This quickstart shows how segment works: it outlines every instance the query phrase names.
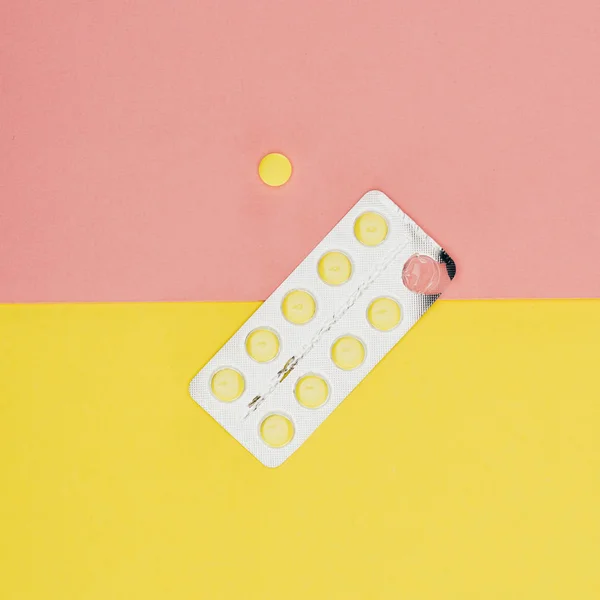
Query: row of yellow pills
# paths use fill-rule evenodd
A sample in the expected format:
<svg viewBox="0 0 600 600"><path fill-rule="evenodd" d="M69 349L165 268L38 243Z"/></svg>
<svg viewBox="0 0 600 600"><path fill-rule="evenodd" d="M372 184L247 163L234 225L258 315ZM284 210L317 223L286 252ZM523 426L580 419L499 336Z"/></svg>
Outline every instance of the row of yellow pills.
<svg viewBox="0 0 600 600"><path fill-rule="evenodd" d="M329 396L329 387L327 383L322 377L312 374L307 374L299 379L295 387L295 396L299 403L306 408L318 408L326 402ZM294 428L290 419L280 414L271 414L264 418L259 429L261 437L266 444L274 448L283 447L291 441L294 435ZM225 368L216 372L213 377L211 383L212 392L218 399L226 402L235 400L241 396L245 387L243 376L236 369Z"/></svg>
<svg viewBox="0 0 600 600"><path fill-rule="evenodd" d="M319 261L317 271L322 281L329 285L336 286L346 283L352 275L352 263L348 256L340 251L330 251L323 255ZM286 295L282 303L281 309L285 319L294 324L301 325L308 323L314 317L316 310L316 303L314 297L308 292L304 290L293 290ZM388 231L387 221L378 213L368 212L359 216L355 221L354 232L357 239L366 246L375 246L379 244L386 238Z"/></svg>
<svg viewBox="0 0 600 600"><path fill-rule="evenodd" d="M263 419L259 427L260 436L266 444L274 448L279 448L285 446L294 438L294 427L292 421L286 416L279 414L270 414ZM327 383L322 377L312 374L306 374L298 380L295 387L295 396L299 403L306 408L318 408L326 402L329 396L329 387ZM244 392L244 381L242 375L234 369L227 368L219 370L213 377L211 384L213 393L220 399L226 399L230 401L237 399Z"/></svg>
<svg viewBox="0 0 600 600"><path fill-rule="evenodd" d="M351 335L346 335L337 339L333 344L331 350L331 359L338 368L345 370L353 370L363 363L365 355L365 349L363 343L357 338ZM246 351L251 358L260 363L265 363L271 361L278 355L280 343L278 335L270 329L260 328L251 332L246 339ZM372 301L367 310L367 319L374 328L380 331L389 331L398 325L401 319L401 307L394 299L387 297L381 297ZM244 390L243 377L235 369L225 368L216 372L212 379L212 391L216 398L225 402L230 402L240 397Z"/></svg>
<svg viewBox="0 0 600 600"><path fill-rule="evenodd" d="M368 322L379 331L386 332L392 330L400 323L402 316L401 308L397 301L388 297L380 297L375 299L369 304L366 315ZM260 328L251 332L246 339L246 351L251 358L260 363L270 362L279 354L279 338L275 332L266 328ZM297 324L306 323L314 313L314 300L310 294L302 290L293 290L286 295L282 304L282 311L287 320ZM344 368L336 357L338 353L336 349L345 338L340 338L332 348L332 359L340 368Z"/></svg>
<svg viewBox="0 0 600 600"><path fill-rule="evenodd" d="M350 278L352 274L352 264L348 256L342 252L338 251L331 251L322 256L318 264L318 274L322 281L329 285L338 286L347 282ZM388 224L384 217L377 213L373 212L366 212L361 215L355 220L354 229L354 234L357 240L362 244L370 247L379 245L386 239L388 232Z"/></svg>
<svg viewBox="0 0 600 600"><path fill-rule="evenodd" d="M331 359L338 368L349 371L358 368L364 361L366 352L363 342L353 335L346 335L336 339L331 348ZM315 374L307 374L300 378L295 385L294 394L299 404L306 408L315 409L323 406L329 397L329 385L325 379ZM217 371L211 379L211 389L214 396L220 401L231 402L240 398L246 388L242 374L233 368L224 368ZM290 442L294 434L294 426L288 418L278 413L267 416L260 424L260 434L264 442L273 448L279 448ZM257 329L250 333L246 342L246 350L251 357L259 362L269 362L279 353L279 339L276 333L267 329ZM382 331L390 330L400 322L401 316L400 307L396 301L390 298L378 298L369 305L367 316L372 325Z"/></svg>
<svg viewBox="0 0 600 600"><path fill-rule="evenodd" d="M307 408L318 408L326 402L329 396L329 387L326 381L322 377L312 374L306 374L297 381L294 392L297 400L301 405ZM290 419L280 414L272 414L265 417L261 423L259 429L261 437L266 444L274 448L279 448L285 446L293 439L294 433L294 426Z"/></svg>
<svg viewBox="0 0 600 600"><path fill-rule="evenodd" d="M316 303L312 295L308 292L304 290L292 290L284 298L281 309L284 316L288 322L299 325L306 324L314 317L316 310ZM381 331L387 331L394 328L399 322L401 317L401 311L398 303L390 298L381 297L374 300L371 304L367 312L367 318L372 326Z"/></svg>
<svg viewBox="0 0 600 600"><path fill-rule="evenodd" d="M329 396L329 387L324 378L314 374L306 374L297 381L294 392L296 398L301 405L307 408L318 408L325 403ZM224 368L217 371L213 376L211 382L211 389L214 396L218 399L224 402L231 402L237 400L243 393L245 389L245 384L243 376L236 370L232 368Z"/></svg>
<svg viewBox="0 0 600 600"><path fill-rule="evenodd" d="M306 290L293 290L286 295L282 303L282 313L289 322L300 325L308 323L315 316L316 304L314 297ZM324 378L314 374L306 374L297 381L294 392L296 399L302 406L312 409L321 407L329 398L329 387ZM318 275L328 285L341 285L349 280L352 274L352 262L342 251L331 251L322 256L318 264ZM336 340L331 349L331 358L335 365L344 370L351 370L360 366L366 357L363 343L356 337L348 335ZM249 356L261 364L275 359L279 352L279 338L274 331L265 328L252 331L246 339L246 350ZM387 221L378 213L368 212L357 217L354 227L354 234L358 241L366 246L376 246L384 241L388 233ZM260 423L260 435L264 442L274 448L284 447L294 438L294 427L290 419L280 414L270 414ZM219 400L225 402L235 401L243 394L245 387L244 378L236 369L222 368L214 374L211 381L212 394ZM401 319L401 309L397 302L390 298L377 298L369 306L366 317L372 326L381 331L388 331L397 326Z"/></svg>

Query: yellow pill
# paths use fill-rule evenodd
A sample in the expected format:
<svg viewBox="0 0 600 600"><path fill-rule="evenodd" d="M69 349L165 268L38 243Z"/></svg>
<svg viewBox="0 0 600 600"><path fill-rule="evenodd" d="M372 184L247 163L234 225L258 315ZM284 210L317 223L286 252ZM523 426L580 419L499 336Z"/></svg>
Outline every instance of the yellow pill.
<svg viewBox="0 0 600 600"><path fill-rule="evenodd" d="M238 399L244 391L245 387L244 377L239 372L234 369L228 368L224 368L216 372L211 379L211 389L214 396L219 400L225 402L231 402Z"/></svg>
<svg viewBox="0 0 600 600"><path fill-rule="evenodd" d="M288 293L284 298L282 305L282 312L286 320L294 324L304 324L310 321L314 316L316 308L315 300L311 294L303 290L295 290Z"/></svg>
<svg viewBox="0 0 600 600"><path fill-rule="evenodd" d="M352 272L352 264L350 260L344 253L337 251L333 251L327 253L320 258L318 265L318 273L321 279L327 284L336 286L345 283L350 279Z"/></svg>
<svg viewBox="0 0 600 600"><path fill-rule="evenodd" d="M266 417L262 422L260 426L260 433L261 437L266 444L274 448L280 448L286 445L293 439L294 433L294 427L291 421L282 415L277 414L273 414Z"/></svg>
<svg viewBox="0 0 600 600"><path fill-rule="evenodd" d="M355 236L363 245L370 246L376 246L385 240L388 232L388 225L386 219L378 213L372 212L367 212L359 216L355 221L354 230Z"/></svg>
<svg viewBox="0 0 600 600"><path fill-rule="evenodd" d="M257 362L262 363L268 362L274 359L279 352L279 338L274 332L268 329L256 329L249 334L246 340L246 349L249 356Z"/></svg>
<svg viewBox="0 0 600 600"><path fill-rule="evenodd" d="M295 395L299 403L303 406L309 408L317 408L323 405L326 401L329 394L329 388L327 382L322 378L316 375L305 375L297 381L295 388Z"/></svg>
<svg viewBox="0 0 600 600"><path fill-rule="evenodd" d="M352 336L344 336L335 341L331 350L331 356L335 365L344 370L351 370L356 368L361 365L365 357L365 350L361 341Z"/></svg>
<svg viewBox="0 0 600 600"><path fill-rule="evenodd" d="M383 297L372 301L367 310L367 316L368 320L373 327L381 331L389 331L397 326L401 319L401 309L398 303L394 299Z"/></svg>
<svg viewBox="0 0 600 600"><path fill-rule="evenodd" d="M283 185L290 179L292 172L292 166L290 160L282 154L278 153L270 153L263 157L259 164L258 172L261 179L265 184L274 187L278 187Z"/></svg>

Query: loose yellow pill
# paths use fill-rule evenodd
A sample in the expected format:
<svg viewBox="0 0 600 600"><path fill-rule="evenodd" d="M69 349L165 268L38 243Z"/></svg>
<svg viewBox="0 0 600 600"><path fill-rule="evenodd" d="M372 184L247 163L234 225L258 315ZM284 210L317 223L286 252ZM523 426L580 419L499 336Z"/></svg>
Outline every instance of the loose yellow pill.
<svg viewBox="0 0 600 600"><path fill-rule="evenodd" d="M316 375L305 375L297 381L295 388L295 395L299 403L303 406L309 408L317 408L323 405L327 400L329 393L329 388L327 383L323 378Z"/></svg>
<svg viewBox="0 0 600 600"><path fill-rule="evenodd" d="M219 400L225 402L231 402L239 398L244 391L245 387L244 378L239 372L234 369L228 368L223 368L216 372L211 379L211 389L214 396Z"/></svg>
<svg viewBox="0 0 600 600"><path fill-rule="evenodd" d="M249 356L256 361L260 363L268 362L274 359L279 352L279 338L272 330L266 329L256 329L249 334L246 340L246 349Z"/></svg>
<svg viewBox="0 0 600 600"><path fill-rule="evenodd" d="M282 154L278 153L270 153L263 157L259 164L259 175L262 181L266 184L273 187L283 186L290 178L292 173L292 166L290 160Z"/></svg>
<svg viewBox="0 0 600 600"><path fill-rule="evenodd" d="M303 290L293 290L286 295L282 303L282 312L286 320L294 324L304 324L310 321L314 316L316 308L315 300L311 294Z"/></svg>
<svg viewBox="0 0 600 600"><path fill-rule="evenodd" d="M277 414L273 414L266 417L262 422L260 426L260 433L261 437L266 444L274 448L280 448L286 445L293 439L294 433L294 427L291 421L282 415Z"/></svg>
<svg viewBox="0 0 600 600"><path fill-rule="evenodd" d="M330 285L340 285L346 282L350 279L352 272L352 264L350 260L344 253L337 251L332 251L323 255L319 261L318 266L318 273L321 279L326 283Z"/></svg>
<svg viewBox="0 0 600 600"><path fill-rule="evenodd" d="M375 328L381 331L389 331L397 326L401 319L401 309L399 304L394 299L383 297L372 301L367 310L367 317L370 324Z"/></svg>
<svg viewBox="0 0 600 600"><path fill-rule="evenodd" d="M352 336L344 336L335 341L331 350L331 356L335 365L344 370L351 370L356 368L361 365L365 357L365 350L361 341Z"/></svg>
<svg viewBox="0 0 600 600"><path fill-rule="evenodd" d="M355 221L354 230L355 236L363 245L370 246L376 246L385 240L388 232L388 225L386 219L378 213L372 212L366 212L359 216Z"/></svg>

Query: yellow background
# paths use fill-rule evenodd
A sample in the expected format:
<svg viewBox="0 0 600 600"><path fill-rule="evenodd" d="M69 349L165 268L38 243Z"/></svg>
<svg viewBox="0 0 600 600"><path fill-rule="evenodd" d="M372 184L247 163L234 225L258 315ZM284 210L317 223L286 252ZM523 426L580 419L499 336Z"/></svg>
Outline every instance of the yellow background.
<svg viewBox="0 0 600 600"><path fill-rule="evenodd" d="M195 304L27 305L0 307L1 530L0 593L2 600L258 599L563 600L600 598L600 387L599 380L600 301L440 301L290 460L276 470L264 468L190 399L186 388L191 377L259 305L247 303Z"/></svg>

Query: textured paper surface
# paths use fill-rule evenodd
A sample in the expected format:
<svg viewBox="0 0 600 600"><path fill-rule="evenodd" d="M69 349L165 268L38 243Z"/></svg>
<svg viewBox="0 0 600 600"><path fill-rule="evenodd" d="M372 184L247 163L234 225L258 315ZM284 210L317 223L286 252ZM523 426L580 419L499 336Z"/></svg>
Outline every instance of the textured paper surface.
<svg viewBox="0 0 600 600"><path fill-rule="evenodd" d="M0 6L1 70L0 187L0 301L263 300L367 189L381 188L453 256L461 268L448 297L548 297L600 295L596 262L600 231L600 119L600 4L595 0L420 1L416 0L197 1L117 0L89 3L58 0L5 2ZM293 179L282 189L269 189L258 180L257 166L262 154L280 150L293 160Z"/></svg>

